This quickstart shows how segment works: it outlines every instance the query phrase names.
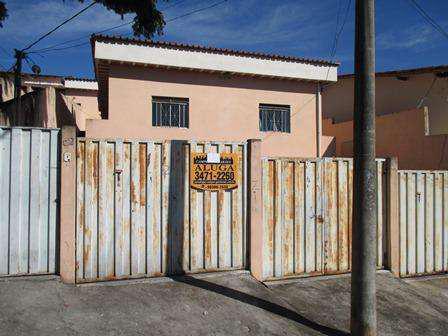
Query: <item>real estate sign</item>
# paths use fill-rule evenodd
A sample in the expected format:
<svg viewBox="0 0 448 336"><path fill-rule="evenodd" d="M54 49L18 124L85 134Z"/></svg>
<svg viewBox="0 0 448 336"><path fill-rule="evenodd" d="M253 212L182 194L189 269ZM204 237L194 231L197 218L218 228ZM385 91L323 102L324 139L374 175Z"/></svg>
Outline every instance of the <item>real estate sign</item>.
<svg viewBox="0 0 448 336"><path fill-rule="evenodd" d="M214 191L233 189L238 187L238 157L236 153L203 153L191 152L190 169L190 184L192 188L196 189Z"/></svg>

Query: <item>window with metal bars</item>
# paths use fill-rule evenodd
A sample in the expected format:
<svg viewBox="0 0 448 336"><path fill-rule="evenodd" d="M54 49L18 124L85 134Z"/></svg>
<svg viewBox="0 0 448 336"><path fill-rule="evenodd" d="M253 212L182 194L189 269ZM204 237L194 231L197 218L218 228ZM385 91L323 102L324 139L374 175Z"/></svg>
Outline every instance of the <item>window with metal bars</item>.
<svg viewBox="0 0 448 336"><path fill-rule="evenodd" d="M290 133L290 105L279 105L263 104L259 104L259 121L260 131L266 131L281 132Z"/></svg>
<svg viewBox="0 0 448 336"><path fill-rule="evenodd" d="M189 100L186 98L155 97L154 97L152 97L152 126L159 126L170 127L189 128Z"/></svg>

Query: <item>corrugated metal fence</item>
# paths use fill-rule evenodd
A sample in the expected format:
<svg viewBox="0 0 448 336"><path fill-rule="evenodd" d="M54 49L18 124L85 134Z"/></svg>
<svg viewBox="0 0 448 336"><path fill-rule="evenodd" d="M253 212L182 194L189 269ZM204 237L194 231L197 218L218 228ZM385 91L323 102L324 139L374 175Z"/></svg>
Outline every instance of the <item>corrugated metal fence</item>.
<svg viewBox="0 0 448 336"><path fill-rule="evenodd" d="M351 247L353 164L352 159L281 159L263 159L263 166L264 232L263 251L263 272L266 279L303 275L314 275L350 272ZM383 176L385 159L377 159L378 193L378 223L377 264L380 269L384 266L385 242L385 223L383 210L385 205L385 180Z"/></svg>
<svg viewBox="0 0 448 336"><path fill-rule="evenodd" d="M0 275L19 275L56 273L56 243L59 166L59 129L23 128L10 128L0 127L0 134Z"/></svg>
<svg viewBox="0 0 448 336"><path fill-rule="evenodd" d="M197 272L244 268L246 261L246 210L246 143L203 143L171 141L161 143L148 141L133 142L120 140L102 141L87 139L77 139L77 218L76 273L77 282L156 276L186 272ZM239 186L235 190L214 192L192 190L189 184L189 159L191 152L234 152L239 154Z"/></svg>
<svg viewBox="0 0 448 336"><path fill-rule="evenodd" d="M398 172L399 178L399 206L400 276L412 276L422 274L428 274L444 272L448 272L448 171L428 171L402 170Z"/></svg>

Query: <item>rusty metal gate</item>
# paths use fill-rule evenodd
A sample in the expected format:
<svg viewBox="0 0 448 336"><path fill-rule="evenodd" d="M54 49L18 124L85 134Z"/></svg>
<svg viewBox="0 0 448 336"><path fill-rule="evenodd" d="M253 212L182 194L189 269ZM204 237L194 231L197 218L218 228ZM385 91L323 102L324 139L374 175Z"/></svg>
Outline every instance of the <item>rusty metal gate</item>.
<svg viewBox="0 0 448 336"><path fill-rule="evenodd" d="M353 160L348 158L324 159L281 159L263 159L263 204L263 275L266 280L291 276L331 274L349 272L351 267L352 186L353 182ZM378 219L377 266L382 269L385 258L385 217L383 193L385 189L385 180L383 176L385 159L377 159L378 195Z"/></svg>
<svg viewBox="0 0 448 336"><path fill-rule="evenodd" d="M77 142L76 281L82 282L140 277L152 277L187 272L198 272L244 268L246 264L246 143L201 143L181 141L154 142L150 141L95 140L79 138ZM191 189L189 183L189 160L191 152L233 152L239 155L238 188L228 191L200 191Z"/></svg>
<svg viewBox="0 0 448 336"><path fill-rule="evenodd" d="M59 166L59 129L28 128L22 127L0 127L0 276L15 275L50 274L56 272L57 229Z"/></svg>
<svg viewBox="0 0 448 336"><path fill-rule="evenodd" d="M399 178L399 221L400 263L400 276L414 276L418 275L448 272L448 171L431 171L399 170L398 174Z"/></svg>

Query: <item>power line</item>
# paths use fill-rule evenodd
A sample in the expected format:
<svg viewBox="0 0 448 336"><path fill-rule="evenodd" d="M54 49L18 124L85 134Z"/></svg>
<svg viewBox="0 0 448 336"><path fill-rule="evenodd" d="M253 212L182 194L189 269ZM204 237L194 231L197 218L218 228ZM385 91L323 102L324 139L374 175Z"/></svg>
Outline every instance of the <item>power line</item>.
<svg viewBox="0 0 448 336"><path fill-rule="evenodd" d="M330 56L332 55L334 47L336 40L337 34L339 27L340 18L340 14L342 6L342 0L338 0L338 5L336 18L336 22L334 38L332 46L330 50Z"/></svg>
<svg viewBox="0 0 448 336"><path fill-rule="evenodd" d="M92 2L92 3L73 15L51 30L33 42L23 49L21 50L24 51L25 51L29 49L48 36L64 25L92 7L96 4L96 2Z"/></svg>
<svg viewBox="0 0 448 336"><path fill-rule="evenodd" d="M91 34L77 38L64 41L38 50L34 50L33 52L42 52L46 51L50 49L55 50L63 50L67 48L60 49L62 48L53 49L55 48L69 43L78 41L82 40L86 38L90 38ZM104 29L93 33L94 34L100 34L113 30L132 24L135 20L131 20L124 23ZM168 6L161 9L162 11L165 10L170 9L179 5L185 2L187 0L182 0L175 2ZM80 45L76 45L74 47L78 46Z"/></svg>
<svg viewBox="0 0 448 336"><path fill-rule="evenodd" d="M78 41L82 40L86 38L90 38L90 34L82 37L73 39L58 43L48 47L41 49L30 51L33 53L50 51L51 50L62 50L66 48L60 49L53 49L56 47L64 45L69 43ZM130 24L134 21L133 20L128 22L118 25L93 33L94 34L100 34L109 31L117 29Z"/></svg>
<svg viewBox="0 0 448 336"><path fill-rule="evenodd" d="M224 1L217 2L207 7L205 7L189 12L171 19L166 21L168 23L184 17L189 16L196 13L216 7L228 1L229 0L222 0Z"/></svg>
<svg viewBox="0 0 448 336"><path fill-rule="evenodd" d="M436 30L448 39L448 32L433 19L417 2L416 0L408 0L410 4L414 7L420 16L426 20L428 24L429 24Z"/></svg>
<svg viewBox="0 0 448 336"><path fill-rule="evenodd" d="M345 11L344 18L342 22L341 26L338 31L338 24L337 24L335 32L333 44L330 54L330 60L333 61L336 54L339 41L339 39L343 31L348 18L348 15L350 11L352 1L350 0L349 0ZM327 72L325 80L327 80L330 72L331 66L328 66ZM323 87L327 87L331 85L334 85L336 83L331 83L326 85ZM337 23L339 22L339 8L338 11L338 18Z"/></svg>
<svg viewBox="0 0 448 336"><path fill-rule="evenodd" d="M223 0L213 4L209 6L204 7L185 13L173 18L166 21L166 23L172 22L179 19L198 13L218 6L228 1L229 0ZM30 53L38 52L43 53L55 51L59 51L82 46L90 44L90 42L85 42L77 44L59 48L49 48L32 51ZM113 27L95 33L93 34L98 34L107 31L123 26L131 24L133 20L132 21ZM86 38L84 37L72 40L72 42ZM57 45L62 45L67 42L64 42Z"/></svg>
<svg viewBox="0 0 448 336"><path fill-rule="evenodd" d="M11 56L3 46L0 46L0 50L6 55L9 57L11 57Z"/></svg>
<svg viewBox="0 0 448 336"><path fill-rule="evenodd" d="M337 51L337 50L339 39L343 31L348 18L348 15L350 11L351 5L351 0L349 0L348 5L347 5L343 21L341 26L339 30L336 31L334 39L333 47L330 55L332 59L334 57Z"/></svg>
<svg viewBox="0 0 448 336"><path fill-rule="evenodd" d="M429 95L434 86L437 81L438 77L436 76L434 76L434 78L429 87L425 93L419 100L417 104L417 108L420 109L423 105L425 101Z"/></svg>
<svg viewBox="0 0 448 336"><path fill-rule="evenodd" d="M38 53L36 52L43 53L57 51L65 50L69 49L86 45L90 44L90 42L85 42L81 43L64 47L58 48L54 48L46 50L42 50L31 52L29 53Z"/></svg>
<svg viewBox="0 0 448 336"><path fill-rule="evenodd" d="M344 29L348 16L351 6L351 0L349 0L348 4L346 8L343 21L341 26L338 31L339 24L339 20L341 4L339 1L338 6L337 20L335 32L334 39L330 53L330 60L334 62L334 57L336 53L339 39ZM291 114L290 118L291 120L300 112L310 103L316 98L313 96L303 103L303 104L295 113ZM262 140L265 140L274 134L271 133L262 138ZM328 78L329 72L331 68L329 64L326 76L326 81Z"/></svg>
<svg viewBox="0 0 448 336"><path fill-rule="evenodd" d="M178 6L180 4L185 2L187 0L180 0L168 6L161 9L161 10L165 10Z"/></svg>

